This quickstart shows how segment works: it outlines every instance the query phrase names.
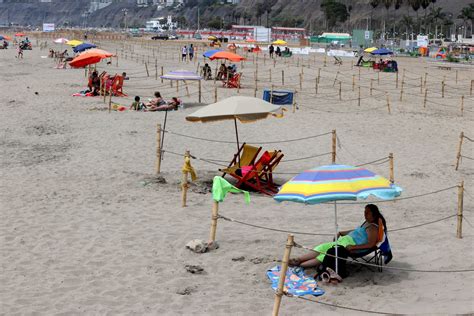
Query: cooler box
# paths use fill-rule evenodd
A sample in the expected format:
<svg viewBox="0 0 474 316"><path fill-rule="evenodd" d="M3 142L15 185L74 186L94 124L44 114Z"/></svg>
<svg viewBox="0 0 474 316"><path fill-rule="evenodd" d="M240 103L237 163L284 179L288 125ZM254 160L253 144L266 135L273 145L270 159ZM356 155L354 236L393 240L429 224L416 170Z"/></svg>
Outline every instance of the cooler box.
<svg viewBox="0 0 474 316"><path fill-rule="evenodd" d="M264 89L263 92L263 100L264 100L271 103L279 105L289 105L293 104L294 95L294 91L282 90L273 90L273 94L270 89Z"/></svg>

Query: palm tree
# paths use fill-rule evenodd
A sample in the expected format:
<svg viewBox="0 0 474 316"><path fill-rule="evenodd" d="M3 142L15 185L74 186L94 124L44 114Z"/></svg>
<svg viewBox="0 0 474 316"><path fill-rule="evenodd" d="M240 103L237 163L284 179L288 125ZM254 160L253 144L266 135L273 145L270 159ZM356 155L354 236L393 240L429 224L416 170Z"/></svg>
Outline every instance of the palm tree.
<svg viewBox="0 0 474 316"><path fill-rule="evenodd" d="M412 9L415 11L416 15L416 21L418 25L419 23L419 19L418 10L419 10L421 5L421 1L419 0L408 0L408 2ZM420 33L420 31L421 25L418 29Z"/></svg>
<svg viewBox="0 0 474 316"><path fill-rule="evenodd" d="M440 7L435 7L434 9L433 7L430 13L431 18L435 25L435 37L437 40L438 36L438 20L442 20L446 17L446 13L444 12L442 12L442 8Z"/></svg>
<svg viewBox="0 0 474 316"><path fill-rule="evenodd" d="M458 17L459 18L463 20L464 32L463 37L466 37L467 31L467 21L470 21L471 23L471 35L472 33L472 26L474 18L474 4L471 4L467 7L462 8L462 9Z"/></svg>
<svg viewBox="0 0 474 316"><path fill-rule="evenodd" d="M380 0L370 0L369 4L372 6L371 15L371 29L373 29L372 20L373 22L373 14L375 10L380 3Z"/></svg>
<svg viewBox="0 0 474 316"><path fill-rule="evenodd" d="M386 9L386 17L383 22L383 38L385 41L386 29L386 20L388 20L388 11L391 6L392 5L394 0L382 0L384 5Z"/></svg>
<svg viewBox="0 0 474 316"><path fill-rule="evenodd" d="M405 26L406 34L406 40L408 40L409 39L408 34L408 29L412 29L413 25L413 20L410 16L406 15L405 14L400 22L400 24L403 26Z"/></svg>
<svg viewBox="0 0 474 316"><path fill-rule="evenodd" d="M424 10L424 19L425 29L425 33L427 33L426 29L427 19L427 9L431 3L431 0L420 0L420 4L421 6Z"/></svg>

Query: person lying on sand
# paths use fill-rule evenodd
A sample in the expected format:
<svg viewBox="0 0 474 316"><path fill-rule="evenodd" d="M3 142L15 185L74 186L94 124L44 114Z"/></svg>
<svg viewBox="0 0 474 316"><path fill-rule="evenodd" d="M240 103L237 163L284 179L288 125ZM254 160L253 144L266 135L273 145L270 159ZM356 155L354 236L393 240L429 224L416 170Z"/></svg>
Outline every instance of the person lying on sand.
<svg viewBox="0 0 474 316"><path fill-rule="evenodd" d="M317 267L323 262L326 252L336 244L345 247L349 252L370 249L376 246L377 240L379 219L381 219L385 229L386 229L386 221L376 205L372 204L365 205L364 217L365 215L365 221L363 225L353 230L339 232L337 242L330 242L321 244L315 247L313 252L309 253L297 258L290 259L289 264L293 266L299 266L304 268Z"/></svg>
<svg viewBox="0 0 474 316"><path fill-rule="evenodd" d="M152 107L148 108L148 111L163 111L174 110L178 110L178 106L179 106L181 102L175 97L173 97L171 101L166 104L161 105L156 107Z"/></svg>
<svg viewBox="0 0 474 316"><path fill-rule="evenodd" d="M156 108L162 105L166 105L166 101L164 101L162 97L160 92L156 91L154 94L155 98L150 100L149 98L149 103L146 104L146 106L149 110L155 108Z"/></svg>

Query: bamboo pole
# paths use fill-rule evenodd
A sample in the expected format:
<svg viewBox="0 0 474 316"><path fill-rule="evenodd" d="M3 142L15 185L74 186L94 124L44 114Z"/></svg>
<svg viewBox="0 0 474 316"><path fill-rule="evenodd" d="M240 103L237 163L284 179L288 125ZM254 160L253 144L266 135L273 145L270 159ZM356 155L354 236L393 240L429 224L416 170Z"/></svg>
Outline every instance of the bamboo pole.
<svg viewBox="0 0 474 316"><path fill-rule="evenodd" d="M420 78L420 94L424 93L423 92L423 81L421 80L423 80L421 76Z"/></svg>
<svg viewBox="0 0 474 316"><path fill-rule="evenodd" d="M361 88L362 87L358 86L358 104L359 108L361 104Z"/></svg>
<svg viewBox="0 0 474 316"><path fill-rule="evenodd" d="M460 134L460 138L458 146L458 149L456 157L455 170L458 170L460 160L461 156L462 146L464 137L464 133L462 131Z"/></svg>
<svg viewBox="0 0 474 316"><path fill-rule="evenodd" d="M427 81L428 73L425 72L424 81L424 87L426 90L427 86Z"/></svg>
<svg viewBox="0 0 474 316"><path fill-rule="evenodd" d="M201 84L201 80L198 80L198 102L201 103L202 97L202 91Z"/></svg>
<svg viewBox="0 0 474 316"><path fill-rule="evenodd" d="M361 77L361 67L358 67L358 79L360 83Z"/></svg>
<svg viewBox="0 0 474 316"><path fill-rule="evenodd" d="M147 77L151 76L149 75L148 64L149 63L145 62L145 67L147 75Z"/></svg>
<svg viewBox="0 0 474 316"><path fill-rule="evenodd" d="M109 103L108 105L109 113L111 113L112 103L112 85L109 90Z"/></svg>
<svg viewBox="0 0 474 316"><path fill-rule="evenodd" d="M337 141L337 137L336 130L332 130L332 160L331 160L334 165L336 163L336 159Z"/></svg>
<svg viewBox="0 0 474 316"><path fill-rule="evenodd" d="M215 86L214 89L214 102L216 103L218 99L217 90L217 86Z"/></svg>
<svg viewBox="0 0 474 316"><path fill-rule="evenodd" d="M285 83L284 75L284 71L283 69L281 75L281 80L283 86Z"/></svg>
<svg viewBox="0 0 474 316"><path fill-rule="evenodd" d="M158 80L158 70L157 59L155 59L155 80Z"/></svg>
<svg viewBox="0 0 474 316"><path fill-rule="evenodd" d="M157 133L156 131L157 138L157 142L156 159L155 168L156 174L160 174L161 164L161 134L162 136L161 124L157 124Z"/></svg>
<svg viewBox="0 0 474 316"><path fill-rule="evenodd" d="M327 56L325 53L324 60L324 65L322 66L326 67L327 65Z"/></svg>
<svg viewBox="0 0 474 316"><path fill-rule="evenodd" d="M394 183L394 160L393 153L389 153L389 162L390 174L389 179L392 184Z"/></svg>
<svg viewBox="0 0 474 316"><path fill-rule="evenodd" d="M444 98L445 90L445 82L443 79L442 84L442 98Z"/></svg>
<svg viewBox="0 0 474 316"><path fill-rule="evenodd" d="M272 316L278 316L280 308L282 296L284 295L283 289L286 277L289 261L291 250L294 244L294 236L290 234L288 236L284 254L283 256L281 269L279 281L277 290L275 294L275 299L272 314Z"/></svg>
<svg viewBox="0 0 474 316"><path fill-rule="evenodd" d="M273 96L274 86L272 83L271 87L270 96L270 103L273 103Z"/></svg>
<svg viewBox="0 0 474 316"><path fill-rule="evenodd" d="M386 98L387 104L388 114L391 114L390 102L389 95L390 94L386 93Z"/></svg>
<svg viewBox="0 0 474 316"><path fill-rule="evenodd" d="M342 98L342 83L343 82L339 81L339 99L341 102Z"/></svg>
<svg viewBox="0 0 474 316"><path fill-rule="evenodd" d="M315 81L315 93L317 96L318 92L318 79L316 76Z"/></svg>
<svg viewBox="0 0 474 316"><path fill-rule="evenodd" d="M403 96L404 86L404 82L402 79L400 94L400 99L398 100L403 101Z"/></svg>
<svg viewBox="0 0 474 316"><path fill-rule="evenodd" d="M428 90L426 87L425 91L423 105L424 108L426 108L427 98Z"/></svg>
<svg viewBox="0 0 474 316"><path fill-rule="evenodd" d="M373 94L373 80L375 79L370 79L370 96L374 95Z"/></svg>
<svg viewBox="0 0 474 316"><path fill-rule="evenodd" d="M462 237L462 229L463 209L463 201L464 185L464 181L461 181L461 183L458 187L458 203L457 222L457 238L461 239Z"/></svg>
<svg viewBox="0 0 474 316"><path fill-rule="evenodd" d="M379 86L380 82L380 72L377 72L377 83Z"/></svg>
<svg viewBox="0 0 474 316"><path fill-rule="evenodd" d="M352 75L352 91L354 91L355 87L355 75Z"/></svg>
<svg viewBox="0 0 474 316"><path fill-rule="evenodd" d="M186 207L187 195L187 191L189 186L188 183L188 171L182 171L182 181L181 185L182 189L182 207ZM185 166L190 163L190 154L189 150L186 150L184 156L184 166Z"/></svg>
<svg viewBox="0 0 474 316"><path fill-rule="evenodd" d="M302 75L300 72L299 77L299 86L301 92L302 90Z"/></svg>
<svg viewBox="0 0 474 316"><path fill-rule="evenodd" d="M294 93L292 107L292 113L295 113L296 111L296 98L297 92L295 89Z"/></svg>
<svg viewBox="0 0 474 316"><path fill-rule="evenodd" d="M337 80L339 73L339 71L337 71L333 84L334 87L335 85L335 84Z"/></svg>
<svg viewBox="0 0 474 316"><path fill-rule="evenodd" d="M458 84L458 70L456 70L455 75L455 83Z"/></svg>
<svg viewBox="0 0 474 316"><path fill-rule="evenodd" d="M470 91L470 96L472 96L472 93L474 84L474 80L471 80Z"/></svg>
<svg viewBox="0 0 474 316"><path fill-rule="evenodd" d="M396 89L398 89L398 70L396 73Z"/></svg>
<svg viewBox="0 0 474 316"><path fill-rule="evenodd" d="M318 72L317 81L319 85L320 82L320 76L321 68L318 68Z"/></svg>
<svg viewBox="0 0 474 316"><path fill-rule="evenodd" d="M461 98L461 116L463 116L464 108L464 95L462 95Z"/></svg>
<svg viewBox="0 0 474 316"><path fill-rule="evenodd" d="M269 69L269 81L271 84L272 80L272 72L270 67Z"/></svg>
<svg viewBox="0 0 474 316"><path fill-rule="evenodd" d="M217 201L213 201L212 213L211 222L211 226L210 237L209 239L210 243L214 243L216 240L217 222L218 218L218 214L219 204Z"/></svg>

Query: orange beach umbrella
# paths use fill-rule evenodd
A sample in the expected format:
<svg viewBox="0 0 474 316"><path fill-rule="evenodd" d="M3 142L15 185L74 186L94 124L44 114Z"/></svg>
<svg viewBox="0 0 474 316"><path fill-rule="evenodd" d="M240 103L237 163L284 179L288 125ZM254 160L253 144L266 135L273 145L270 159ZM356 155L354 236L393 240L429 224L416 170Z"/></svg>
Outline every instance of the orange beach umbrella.
<svg viewBox="0 0 474 316"><path fill-rule="evenodd" d="M95 64L101 61L102 59L107 58L114 56L113 54L103 50L99 49L91 49L81 54L75 58L69 63L71 67L76 68L82 68L92 64Z"/></svg>
<svg viewBox="0 0 474 316"><path fill-rule="evenodd" d="M214 54L210 57L210 60L220 59L224 59L229 60L235 62L237 62L245 60L245 58L241 56L230 52L225 51L221 51Z"/></svg>
<svg viewBox="0 0 474 316"><path fill-rule="evenodd" d="M15 36L20 37L26 36L26 34L22 33L16 33Z"/></svg>

